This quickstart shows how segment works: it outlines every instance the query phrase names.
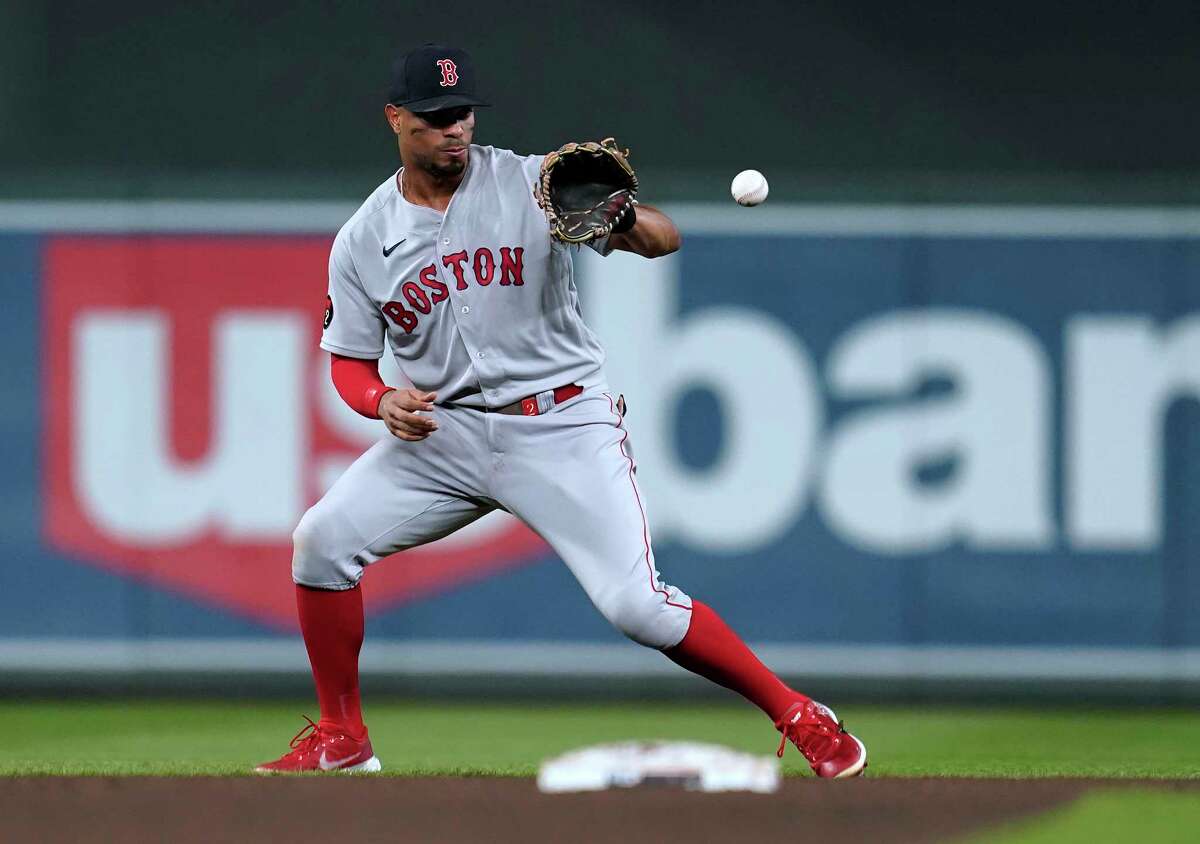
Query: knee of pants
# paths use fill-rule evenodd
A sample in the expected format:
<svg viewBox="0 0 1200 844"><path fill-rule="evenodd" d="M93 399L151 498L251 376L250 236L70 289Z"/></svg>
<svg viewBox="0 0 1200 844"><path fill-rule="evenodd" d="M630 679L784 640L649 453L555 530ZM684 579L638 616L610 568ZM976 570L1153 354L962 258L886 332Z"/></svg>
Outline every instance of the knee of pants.
<svg viewBox="0 0 1200 844"><path fill-rule="evenodd" d="M355 549L346 549L339 541L339 532L329 519L324 518L318 504L306 512L293 533L292 577L295 583L316 588L333 589L348 589L355 585L361 577L364 565L355 557Z"/></svg>
<svg viewBox="0 0 1200 844"><path fill-rule="evenodd" d="M648 589L641 583L636 587L626 588L596 603L607 620L623 634L638 644L660 650L672 647L681 641L690 623L690 611L684 607L669 604L661 593Z"/></svg>

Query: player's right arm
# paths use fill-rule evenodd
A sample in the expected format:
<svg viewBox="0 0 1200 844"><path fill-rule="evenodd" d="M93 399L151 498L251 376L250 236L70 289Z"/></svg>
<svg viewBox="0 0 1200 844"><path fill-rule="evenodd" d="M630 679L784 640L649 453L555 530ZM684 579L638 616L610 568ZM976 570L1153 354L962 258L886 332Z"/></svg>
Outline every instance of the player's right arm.
<svg viewBox="0 0 1200 844"><path fill-rule="evenodd" d="M335 240L330 256L328 293L321 347L332 354L331 375L336 389L347 405L365 417L381 419L394 436L407 441L422 441L437 428L436 421L419 413L432 411L436 395L413 389L396 389L385 384L379 374L377 361L383 355L386 325L378 308L365 291L355 267L347 229L343 229Z"/></svg>
<svg viewBox="0 0 1200 844"><path fill-rule="evenodd" d="M397 389L386 384L381 378L376 361L332 354L331 377L339 395L347 405L361 415L373 419L381 419L394 436L407 441L423 440L439 427L432 418L420 415L421 412L432 412L436 394L413 389Z"/></svg>

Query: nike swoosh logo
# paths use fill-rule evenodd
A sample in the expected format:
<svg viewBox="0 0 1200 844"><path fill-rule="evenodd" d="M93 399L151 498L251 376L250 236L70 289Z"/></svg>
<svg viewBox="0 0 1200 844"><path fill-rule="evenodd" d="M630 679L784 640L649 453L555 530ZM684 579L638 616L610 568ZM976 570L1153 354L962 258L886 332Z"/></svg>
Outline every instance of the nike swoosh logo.
<svg viewBox="0 0 1200 844"><path fill-rule="evenodd" d="M334 760L327 759L327 751L323 751L318 763L320 769L326 771L338 769L357 758L358 754L352 754L342 759Z"/></svg>
<svg viewBox="0 0 1200 844"><path fill-rule="evenodd" d="M399 241L391 247L384 247L382 251L384 257L389 257L396 248L407 240L404 238Z"/></svg>

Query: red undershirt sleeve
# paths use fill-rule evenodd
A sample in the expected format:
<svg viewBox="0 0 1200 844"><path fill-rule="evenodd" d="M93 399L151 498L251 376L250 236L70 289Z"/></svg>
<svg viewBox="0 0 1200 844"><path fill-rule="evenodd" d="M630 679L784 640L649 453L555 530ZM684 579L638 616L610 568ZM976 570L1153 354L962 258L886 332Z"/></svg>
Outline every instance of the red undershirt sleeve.
<svg viewBox="0 0 1200 844"><path fill-rule="evenodd" d="M378 410L380 400L387 391L394 389L383 382L379 374L377 360L354 358L331 354L331 375L335 388L345 403L359 414L368 418L379 419Z"/></svg>

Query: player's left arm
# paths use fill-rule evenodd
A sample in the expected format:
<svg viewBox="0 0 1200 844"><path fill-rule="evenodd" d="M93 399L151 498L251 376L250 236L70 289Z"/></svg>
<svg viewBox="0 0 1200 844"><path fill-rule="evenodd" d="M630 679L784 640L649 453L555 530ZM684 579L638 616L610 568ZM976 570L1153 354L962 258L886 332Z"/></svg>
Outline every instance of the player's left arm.
<svg viewBox="0 0 1200 844"><path fill-rule="evenodd" d="M636 213L635 224L627 232L610 234L608 244L610 248L631 252L647 258L655 258L675 252L681 247L681 236L674 222L664 213L656 208L642 203L635 205Z"/></svg>

